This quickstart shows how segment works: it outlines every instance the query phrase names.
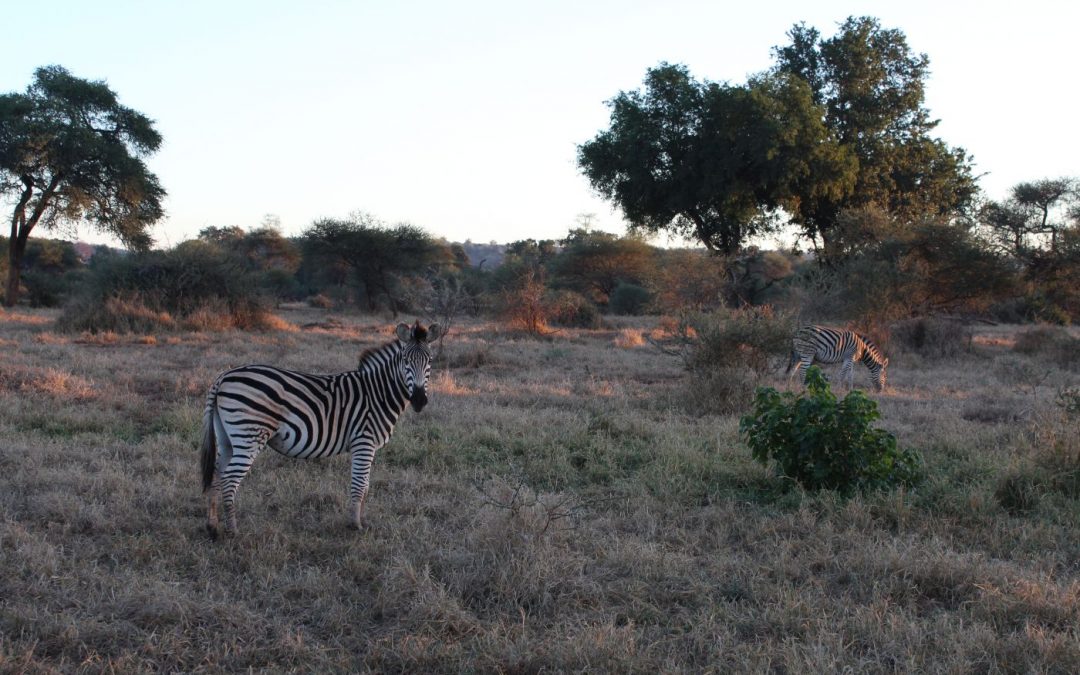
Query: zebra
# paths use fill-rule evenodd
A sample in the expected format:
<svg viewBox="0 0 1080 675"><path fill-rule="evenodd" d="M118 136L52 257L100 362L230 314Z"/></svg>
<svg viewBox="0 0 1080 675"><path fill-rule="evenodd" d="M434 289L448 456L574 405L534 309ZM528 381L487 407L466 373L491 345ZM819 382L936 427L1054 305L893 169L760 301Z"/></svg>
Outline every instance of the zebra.
<svg viewBox="0 0 1080 675"><path fill-rule="evenodd" d="M854 364L861 361L869 370L873 384L878 391L884 390L886 383L888 360L871 340L865 336L851 330L810 325L801 328L794 334L792 351L786 373L790 373L789 383L797 372L807 370L813 362L828 364L843 363L838 381L843 382L845 375L848 379L848 390L852 389L854 382Z"/></svg>
<svg viewBox="0 0 1080 675"><path fill-rule="evenodd" d="M226 534L237 533L235 501L239 486L260 451L267 445L285 456L304 459L331 456L347 451L351 453L350 506L353 524L360 530L373 459L376 451L390 439L394 426L408 403L419 413L426 404L431 355L428 345L442 335L438 323L424 329L418 320L414 326L402 323L395 328L396 339L362 353L356 370L331 375L316 375L291 371L267 365L248 365L222 372L210 387L203 416L203 438L201 448L202 489L208 500L207 530L214 539L219 534L218 507L223 506Z"/></svg>

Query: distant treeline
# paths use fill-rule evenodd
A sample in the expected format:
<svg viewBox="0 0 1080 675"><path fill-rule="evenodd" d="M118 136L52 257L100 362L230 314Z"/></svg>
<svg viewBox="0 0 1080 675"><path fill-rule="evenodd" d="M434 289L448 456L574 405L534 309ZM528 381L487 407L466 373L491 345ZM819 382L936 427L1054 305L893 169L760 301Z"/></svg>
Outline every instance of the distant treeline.
<svg viewBox="0 0 1080 675"><path fill-rule="evenodd" d="M599 326L603 314L675 313L765 305L789 308L806 317L884 321L942 313L978 315L1006 321L1039 321L1066 324L1080 318L1080 214L1072 179L1018 184L1008 200L987 203L973 219L923 218L911 221L873 207L847 210L838 220L827 257L819 251L742 249L734 256L700 249L661 249L640 238L578 228L558 240L521 240L504 245L447 242L409 224L387 224L367 214L316 221L298 237L286 237L272 224L254 228L212 227L170 249L131 253L50 239L31 239L23 263L24 302L39 306L67 305L70 312L89 316L109 302L184 324L183 317L225 307L246 317L284 302L432 317L449 311L499 315L532 331L555 325ZM71 327L96 328L76 321Z"/></svg>

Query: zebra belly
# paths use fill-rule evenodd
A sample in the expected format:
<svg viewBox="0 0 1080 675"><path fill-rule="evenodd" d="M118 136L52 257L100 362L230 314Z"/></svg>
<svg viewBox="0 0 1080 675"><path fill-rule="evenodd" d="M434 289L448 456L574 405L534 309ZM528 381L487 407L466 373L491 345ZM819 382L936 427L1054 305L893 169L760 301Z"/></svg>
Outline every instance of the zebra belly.
<svg viewBox="0 0 1080 675"><path fill-rule="evenodd" d="M350 435L340 428L328 427L321 428L314 434L305 433L305 428L296 424L282 424L268 441L268 445L281 454L294 458L308 458L332 456L345 451L349 446Z"/></svg>

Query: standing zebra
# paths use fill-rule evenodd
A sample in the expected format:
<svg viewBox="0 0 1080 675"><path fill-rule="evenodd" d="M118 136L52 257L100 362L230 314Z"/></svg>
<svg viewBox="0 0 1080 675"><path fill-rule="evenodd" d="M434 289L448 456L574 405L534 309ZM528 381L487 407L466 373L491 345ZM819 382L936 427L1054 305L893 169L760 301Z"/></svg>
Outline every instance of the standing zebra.
<svg viewBox="0 0 1080 675"><path fill-rule="evenodd" d="M351 453L350 506L354 523L360 529L374 453L387 442L408 402L418 413L427 403L426 387L430 372L431 355L428 344L441 336L437 323L426 329L417 321L412 328L403 322L396 327L396 340L362 353L357 370L331 375L312 375L264 365L247 365L221 373L210 388L204 413L201 459L204 492L208 497L208 530L215 538L218 533L218 506L223 503L226 533L236 533L236 494L242 480L265 445L292 458L326 457L347 451Z"/></svg>
<svg viewBox="0 0 1080 675"><path fill-rule="evenodd" d="M873 383L878 391L884 390L886 382L886 372L889 361L876 346L866 337L851 330L811 325L800 328L794 336L792 353L786 372L790 373L789 382L797 372L807 370L813 362L828 364L843 363L839 379L841 383L847 375L849 391L853 387L854 373L854 364L861 361L869 370ZM799 367L792 368L798 363Z"/></svg>

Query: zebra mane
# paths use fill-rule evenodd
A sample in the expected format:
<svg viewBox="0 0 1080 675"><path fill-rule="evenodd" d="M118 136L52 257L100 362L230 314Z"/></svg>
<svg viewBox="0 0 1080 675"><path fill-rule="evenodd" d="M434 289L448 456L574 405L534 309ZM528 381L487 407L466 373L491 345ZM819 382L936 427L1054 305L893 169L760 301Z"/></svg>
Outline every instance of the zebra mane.
<svg viewBox="0 0 1080 675"><path fill-rule="evenodd" d="M368 348L361 352L357 368L358 371L370 371L386 364L394 357L402 351L401 343L397 340L394 340L377 347Z"/></svg>

